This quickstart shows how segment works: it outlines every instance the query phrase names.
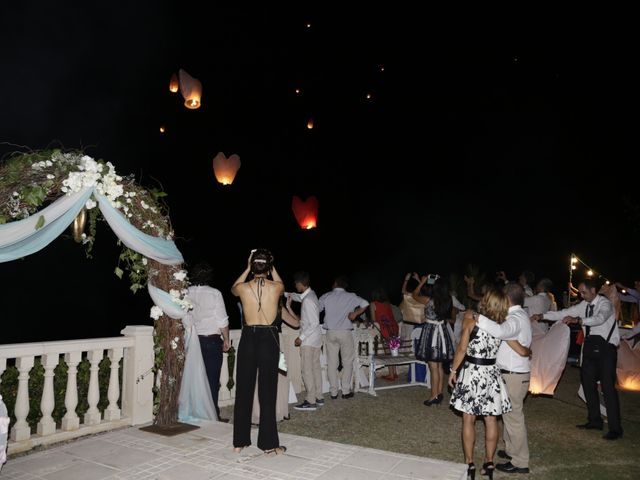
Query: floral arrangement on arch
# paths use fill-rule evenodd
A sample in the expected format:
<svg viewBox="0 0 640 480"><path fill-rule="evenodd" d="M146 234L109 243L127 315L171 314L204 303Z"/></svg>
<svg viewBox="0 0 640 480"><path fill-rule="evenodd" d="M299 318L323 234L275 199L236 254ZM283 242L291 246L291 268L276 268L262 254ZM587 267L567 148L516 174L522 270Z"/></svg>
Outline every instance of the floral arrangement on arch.
<svg viewBox="0 0 640 480"><path fill-rule="evenodd" d="M137 229L152 236L173 240L174 233L163 199L167 194L158 188L145 188L137 184L133 175L123 176L117 174L113 164L95 159L79 151L64 152L59 149L37 151L17 152L5 158L0 165L0 225L30 217L63 195L70 195L92 186ZM164 265L125 246L118 240L123 248L114 272L120 279L127 270L132 293L146 287L151 278L154 285L168 292L174 302L184 310L192 308L187 296L187 272L179 265ZM160 396L175 394L174 385L180 381L184 355L183 326L166 315L159 306L153 306L150 313L155 322L154 334L156 371L164 368L162 378L163 390ZM95 241L98 220L104 221L97 206L96 198L92 195L85 204L88 220L88 233L82 233L81 241L89 258ZM177 416L177 397L163 400L156 394L154 411L162 410L162 403L167 405L164 419L156 417L156 423L168 424L174 422L170 417ZM168 350L176 361L170 362L171 367L163 366ZM46 222L41 214L35 229L41 228Z"/></svg>

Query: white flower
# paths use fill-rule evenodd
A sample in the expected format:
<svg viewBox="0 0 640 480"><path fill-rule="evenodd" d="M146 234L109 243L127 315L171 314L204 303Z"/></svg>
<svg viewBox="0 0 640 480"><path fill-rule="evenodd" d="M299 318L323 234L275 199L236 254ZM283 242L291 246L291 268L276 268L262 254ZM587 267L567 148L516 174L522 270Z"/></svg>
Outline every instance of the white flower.
<svg viewBox="0 0 640 480"><path fill-rule="evenodd" d="M174 340L173 340L170 342L171 348L175 350L176 349L178 345L176 341Z"/></svg>
<svg viewBox="0 0 640 480"><path fill-rule="evenodd" d="M185 270L180 270L180 271L173 273L173 276L176 280L181 281L185 280L187 273Z"/></svg>
<svg viewBox="0 0 640 480"><path fill-rule="evenodd" d="M55 177L55 176L51 174L47 174L46 178L49 179L54 179Z"/></svg>
<svg viewBox="0 0 640 480"><path fill-rule="evenodd" d="M143 257L142 260L143 265L147 265L148 261L147 258Z"/></svg>
<svg viewBox="0 0 640 480"><path fill-rule="evenodd" d="M141 202L141 205L144 209L148 209L149 207L149 206L143 199Z"/></svg>
<svg viewBox="0 0 640 480"><path fill-rule="evenodd" d="M19 193L14 191L12 194L13 197L19 197L20 195Z"/></svg>
<svg viewBox="0 0 640 480"><path fill-rule="evenodd" d="M86 209L89 210L95 207L96 207L97 203L93 200L91 198L86 201L85 206Z"/></svg>
<svg viewBox="0 0 640 480"><path fill-rule="evenodd" d="M164 313L161 308L155 305L151 308L150 315L150 317L154 319L154 320L158 320Z"/></svg>
<svg viewBox="0 0 640 480"><path fill-rule="evenodd" d="M49 167L53 165L54 164L50 161L52 160L46 160L45 163L46 166Z"/></svg>

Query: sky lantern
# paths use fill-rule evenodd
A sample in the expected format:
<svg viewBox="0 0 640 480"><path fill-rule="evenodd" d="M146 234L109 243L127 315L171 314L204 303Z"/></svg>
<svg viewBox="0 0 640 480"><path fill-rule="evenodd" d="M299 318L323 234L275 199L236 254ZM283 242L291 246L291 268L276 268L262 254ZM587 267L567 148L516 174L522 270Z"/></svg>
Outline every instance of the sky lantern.
<svg viewBox="0 0 640 480"><path fill-rule="evenodd" d="M198 79L194 78L182 69L179 69L179 77L180 91L185 101L184 105L190 109L197 109L201 106L202 84Z"/></svg>
<svg viewBox="0 0 640 480"><path fill-rule="evenodd" d="M531 370L529 390L532 394L540 394L553 395L556 387L564 370L569 352L570 334L570 328L562 322L557 322L543 335L534 337L531 346L532 353L531 362Z"/></svg>
<svg viewBox="0 0 640 480"><path fill-rule="evenodd" d="M301 228L309 230L316 228L317 224L318 210L318 199L314 196L309 197L305 202L299 196L294 196L292 202L292 209L296 219Z"/></svg>
<svg viewBox="0 0 640 480"><path fill-rule="evenodd" d="M640 346L637 342L633 347L627 342L633 342L633 340L622 340L618 348L617 369L617 376L618 384L622 389L634 391L640 391Z"/></svg>
<svg viewBox="0 0 640 480"><path fill-rule="evenodd" d="M176 73L173 73L170 79L169 88L170 92L175 93L177 93L179 89L179 84L178 77Z"/></svg>
<svg viewBox="0 0 640 480"><path fill-rule="evenodd" d="M219 152L213 159L213 167L216 178L218 182L224 185L231 185L241 165L240 157L236 154L232 154L228 159L223 152Z"/></svg>
<svg viewBox="0 0 640 480"><path fill-rule="evenodd" d="M309 118L309 119L307 123L307 129L313 129L314 127L314 122L313 118Z"/></svg>

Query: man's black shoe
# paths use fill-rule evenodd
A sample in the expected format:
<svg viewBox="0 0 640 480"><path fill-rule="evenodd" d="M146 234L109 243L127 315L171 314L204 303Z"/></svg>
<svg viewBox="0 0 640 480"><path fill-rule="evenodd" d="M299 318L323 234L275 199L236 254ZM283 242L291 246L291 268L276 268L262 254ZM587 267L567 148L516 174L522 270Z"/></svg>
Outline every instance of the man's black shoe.
<svg viewBox="0 0 640 480"><path fill-rule="evenodd" d="M351 392L347 394L342 394L342 398L344 399L348 399L353 397L355 393Z"/></svg>
<svg viewBox="0 0 640 480"><path fill-rule="evenodd" d="M335 399L334 400L338 398L338 395L330 395L331 399Z"/></svg>
<svg viewBox="0 0 640 480"><path fill-rule="evenodd" d="M601 437L606 440L615 440L619 438L622 438L623 434L623 432L610 431L606 434L602 436L604 437Z"/></svg>
<svg viewBox="0 0 640 480"><path fill-rule="evenodd" d="M507 454L505 450L498 450L497 452L497 456L504 459L509 460L513 459L512 458L511 456Z"/></svg>
<svg viewBox="0 0 640 480"><path fill-rule="evenodd" d="M219 417L218 421L220 422L227 423L230 421L228 420L230 419L226 418Z"/></svg>
<svg viewBox="0 0 640 480"><path fill-rule="evenodd" d="M527 474L530 472L529 468L525 467L518 467L514 466L511 462L509 462L505 463L497 464L495 468L500 471L507 473L518 473Z"/></svg>
<svg viewBox="0 0 640 480"><path fill-rule="evenodd" d="M576 425L577 428L582 429L592 429L603 430L603 425L601 424L594 424L587 422L588 423Z"/></svg>

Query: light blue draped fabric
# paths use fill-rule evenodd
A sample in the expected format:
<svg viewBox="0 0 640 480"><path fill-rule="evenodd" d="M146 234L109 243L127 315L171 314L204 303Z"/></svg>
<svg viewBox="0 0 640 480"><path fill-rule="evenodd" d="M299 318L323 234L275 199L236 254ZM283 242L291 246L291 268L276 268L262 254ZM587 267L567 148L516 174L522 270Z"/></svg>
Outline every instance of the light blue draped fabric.
<svg viewBox="0 0 640 480"><path fill-rule="evenodd" d="M99 207L105 219L118 237L125 245L133 250L142 254L163 264L172 265L177 265L184 262L183 257L173 241L149 235L139 230L131 224L121 212L111 205L108 199L96 192L95 196L99 203Z"/></svg>
<svg viewBox="0 0 640 480"><path fill-rule="evenodd" d="M176 265L183 263L183 257L173 241L149 235L139 230L131 224L123 214L111 205L108 199L98 193L92 187L70 195L64 195L42 210L23 220L0 225L0 262L12 261L32 254L45 247L61 234L71 224L92 194L99 203L99 207L104 217L118 238L129 248L163 264ZM155 304L162 309L165 314L174 319L182 319L185 326L185 337L186 354L179 403L179 416L181 420L197 419L217 420L198 339L192 320L183 318L187 313L181 306L173 301L171 295L148 282L148 291ZM35 229L42 216L45 222L40 229Z"/></svg>
<svg viewBox="0 0 640 480"><path fill-rule="evenodd" d="M0 262L12 261L35 253L47 246L61 234L73 221L88 200L93 190L90 188L69 196L64 196L58 199L50 205L28 218L14 222L0 225ZM36 231L36 226L41 216L45 219L44 225Z"/></svg>
<svg viewBox="0 0 640 480"><path fill-rule="evenodd" d="M218 420L209 384L197 334L191 314L187 314L182 320L185 331L185 343L186 353L179 399L179 410L178 417L181 422L187 422L197 420L209 420L214 421Z"/></svg>
<svg viewBox="0 0 640 480"><path fill-rule="evenodd" d="M178 304L174 302L170 294L163 290L156 287L149 282L147 284L148 291L155 305L161 308L165 314L174 319L183 319L187 312Z"/></svg>

